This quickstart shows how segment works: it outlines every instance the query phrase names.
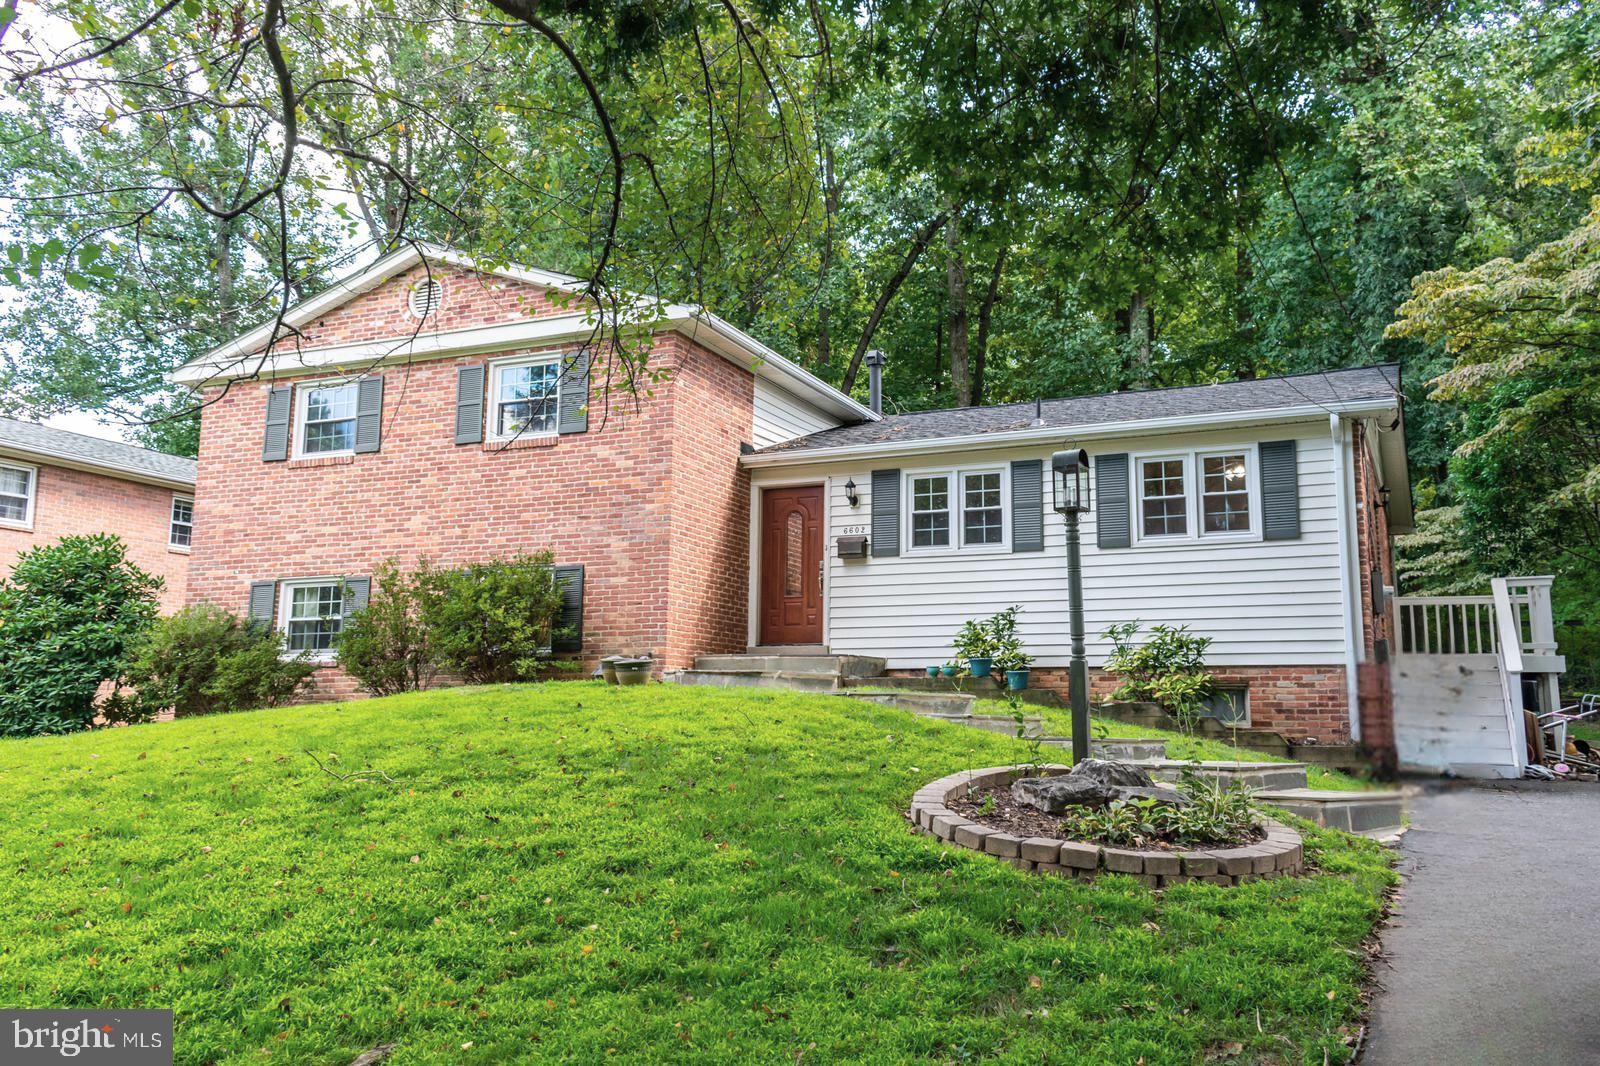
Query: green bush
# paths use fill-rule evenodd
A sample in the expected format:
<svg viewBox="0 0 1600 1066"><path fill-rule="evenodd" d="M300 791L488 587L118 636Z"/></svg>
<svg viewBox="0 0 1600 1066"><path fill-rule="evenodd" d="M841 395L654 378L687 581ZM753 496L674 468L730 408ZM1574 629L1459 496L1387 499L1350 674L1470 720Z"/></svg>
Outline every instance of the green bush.
<svg viewBox="0 0 1600 1066"><path fill-rule="evenodd" d="M1146 700L1162 705L1187 732L1203 713L1206 698L1213 690L1214 680L1205 668L1204 655L1212 640L1189 632L1186 626L1173 627L1159 624L1151 628L1149 639L1142 644L1135 642L1142 623L1136 621L1108 627L1103 636L1114 646L1104 665L1106 670L1123 679L1113 696L1120 700Z"/></svg>
<svg viewBox="0 0 1600 1066"><path fill-rule="evenodd" d="M553 556L547 552L520 555L508 560L474 564L458 569L431 571L419 590L420 617L435 664L441 671L459 676L470 685L535 680L548 669L572 669L576 664L549 658L553 642L565 633L557 626L563 595L552 568Z"/></svg>
<svg viewBox="0 0 1600 1066"><path fill-rule="evenodd" d="M1022 607L1013 605L994 615L984 623L991 642L993 663L991 668L1002 675L1008 671L1030 669L1034 658L1026 653L1017 632L1017 617Z"/></svg>
<svg viewBox="0 0 1600 1066"><path fill-rule="evenodd" d="M307 681L315 668L305 655L284 659L278 634L265 627L245 622L231 612L211 604L198 604L159 620L137 644L122 678L122 690L114 700L119 719L142 721L170 708L178 718L275 706L289 701Z"/></svg>
<svg viewBox="0 0 1600 1066"><path fill-rule="evenodd" d="M1187 846L1242 844L1258 822L1258 812L1249 789L1241 784L1223 786L1185 770L1180 788L1191 800L1185 805L1166 804L1154 799L1117 800L1102 809L1087 808L1070 813L1063 823L1064 831L1071 837L1118 847L1148 847L1162 843Z"/></svg>
<svg viewBox="0 0 1600 1066"><path fill-rule="evenodd" d="M21 553L9 578L0 582L0 736L21 736L67 732L90 727L97 713L96 698L101 685L119 676L132 641L155 619L162 580L131 564L121 538L107 534L68 537Z"/></svg>
<svg viewBox="0 0 1600 1066"><path fill-rule="evenodd" d="M437 583L437 574L424 559L411 574L403 573L391 558L376 570L368 606L347 618L336 645L339 664L371 694L382 696L423 689L435 674L435 665L430 631L422 616L423 594Z"/></svg>

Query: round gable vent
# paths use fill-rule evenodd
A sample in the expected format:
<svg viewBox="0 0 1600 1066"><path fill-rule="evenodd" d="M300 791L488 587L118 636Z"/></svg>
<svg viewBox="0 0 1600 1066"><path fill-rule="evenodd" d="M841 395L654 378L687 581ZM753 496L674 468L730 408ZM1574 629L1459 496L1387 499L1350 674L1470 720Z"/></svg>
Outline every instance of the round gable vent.
<svg viewBox="0 0 1600 1066"><path fill-rule="evenodd" d="M411 288L409 296L409 305L411 313L418 318L423 318L435 312L441 304L443 292L443 284L437 280L427 279L417 283Z"/></svg>

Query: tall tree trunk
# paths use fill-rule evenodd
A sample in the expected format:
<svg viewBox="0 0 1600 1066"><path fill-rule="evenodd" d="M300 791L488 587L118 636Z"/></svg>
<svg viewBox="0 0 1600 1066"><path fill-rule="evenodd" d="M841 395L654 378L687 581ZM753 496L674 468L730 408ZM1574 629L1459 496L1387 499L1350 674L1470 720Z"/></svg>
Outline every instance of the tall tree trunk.
<svg viewBox="0 0 1600 1066"><path fill-rule="evenodd" d="M825 222L822 249L819 265L819 301L817 323L817 358L819 367L828 368L831 362L831 325L830 280L834 249L834 221L838 211L839 195L836 180L833 148L830 144L824 149L823 170Z"/></svg>
<svg viewBox="0 0 1600 1066"><path fill-rule="evenodd" d="M1242 213L1242 205L1236 202L1235 227L1235 309L1236 343L1243 355L1235 365L1235 377L1240 380L1250 380L1257 376L1255 364L1255 329L1250 308L1247 302L1248 286L1253 274L1253 268L1246 239L1246 222Z"/></svg>
<svg viewBox="0 0 1600 1066"><path fill-rule="evenodd" d="M949 211L950 218L945 228L945 239L947 251L947 280L950 368L955 406L960 407L972 406L973 386L969 354L969 318L967 278L959 209L952 207Z"/></svg>
<svg viewBox="0 0 1600 1066"><path fill-rule="evenodd" d="M948 217L945 212L941 212L916 233L911 247L895 272L880 293L861 335L841 383L841 391L848 393L853 387L865 353L870 346L872 339L886 309L933 238L946 222Z"/></svg>
<svg viewBox="0 0 1600 1066"><path fill-rule="evenodd" d="M1135 289L1130 298L1128 309L1128 335L1129 367L1128 384L1130 388L1146 388L1150 382L1152 318L1145 292L1141 289Z"/></svg>
<svg viewBox="0 0 1600 1066"><path fill-rule="evenodd" d="M215 274L217 291L218 323L224 333L231 334L236 330L237 311L233 302L234 272L232 241L234 221L230 219L220 222L214 251L216 262Z"/></svg>
<svg viewBox="0 0 1600 1066"><path fill-rule="evenodd" d="M987 349L993 310L997 302L1002 274L1008 250L1003 244L997 252L984 298L979 309L976 342L972 355L972 405L982 405L984 401L987 361Z"/></svg>

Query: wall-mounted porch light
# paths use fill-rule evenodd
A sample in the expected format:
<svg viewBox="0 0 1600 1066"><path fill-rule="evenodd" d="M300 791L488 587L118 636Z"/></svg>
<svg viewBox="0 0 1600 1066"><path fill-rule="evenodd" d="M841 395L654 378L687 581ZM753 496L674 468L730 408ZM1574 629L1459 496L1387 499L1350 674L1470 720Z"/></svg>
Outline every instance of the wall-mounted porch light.
<svg viewBox="0 0 1600 1066"><path fill-rule="evenodd" d="M857 487L852 478L847 481L844 486L845 497L848 504L851 508L857 507L859 503L859 496Z"/></svg>

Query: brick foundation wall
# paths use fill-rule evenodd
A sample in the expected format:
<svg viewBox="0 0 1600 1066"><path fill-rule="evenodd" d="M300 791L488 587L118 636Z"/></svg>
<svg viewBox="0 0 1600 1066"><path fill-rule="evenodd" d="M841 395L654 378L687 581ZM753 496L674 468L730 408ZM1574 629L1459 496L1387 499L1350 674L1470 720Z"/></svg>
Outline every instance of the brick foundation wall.
<svg viewBox="0 0 1600 1066"><path fill-rule="evenodd" d="M583 660L587 671L606 653L653 654L664 669L688 667L696 654L743 649L745 642L749 480L738 464L740 444L751 435L754 376L676 333L661 333L653 340L649 369L665 374L639 402L616 387L606 392L604 356L596 355L587 432L513 446L454 444L456 367L514 353L430 360L381 368L385 381L381 451L335 460L264 462L261 457L268 384L249 381L207 391L201 436L198 519L206 530L193 555L189 596L243 612L251 581L368 574L385 558L450 565L550 548L558 562L585 566ZM319 344L375 336L402 336L416 325L405 312L405 286L397 278L308 328ZM513 283L483 296L475 276L446 277L445 310L482 299L489 317L538 301ZM355 696L357 687L334 666L319 670L311 699Z"/></svg>
<svg viewBox="0 0 1600 1066"><path fill-rule="evenodd" d="M173 495L190 495L185 492L19 458L12 461L34 467L38 474L31 531L0 525L0 573L9 573L21 551L59 540L62 536L109 532L120 536L128 546L129 558L139 567L164 579L166 584L161 596L161 610L168 613L181 607L186 599L191 555L168 547Z"/></svg>

